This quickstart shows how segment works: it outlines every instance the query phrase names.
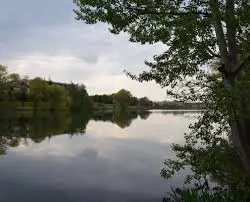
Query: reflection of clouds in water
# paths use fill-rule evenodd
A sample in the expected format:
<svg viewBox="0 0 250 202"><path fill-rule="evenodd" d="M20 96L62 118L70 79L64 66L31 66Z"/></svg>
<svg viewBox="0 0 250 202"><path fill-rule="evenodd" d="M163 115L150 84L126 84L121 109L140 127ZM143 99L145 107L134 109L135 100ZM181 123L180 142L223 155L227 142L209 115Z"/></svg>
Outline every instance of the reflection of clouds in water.
<svg viewBox="0 0 250 202"><path fill-rule="evenodd" d="M193 123L196 118L191 119L190 121L189 117L185 117L179 113L178 115L170 113L165 113L163 114L154 112L150 114L147 120L142 120L138 118L132 122L129 128L122 129L106 123L90 121L87 128L87 135L94 136L98 138L110 138L137 139L141 139L151 141L170 143L183 143L183 134L188 131L188 127L190 123Z"/></svg>
<svg viewBox="0 0 250 202"><path fill-rule="evenodd" d="M111 149L110 144L117 139L121 139L121 141L127 140L129 142L137 141L141 141L149 143L165 143L169 144L174 143L184 143L183 133L188 131L188 125L194 121L180 115L152 113L147 120L143 120L139 118L133 121L130 127L123 129L114 124L109 122L95 121L89 121L86 132L85 137L79 136L70 137L66 135L62 135L47 139L39 144L36 144L30 140L25 144L23 143L17 147L10 150L16 152L22 153L26 155L42 155L56 156L71 157L76 155L82 152L85 148L85 147L90 145L96 147L97 150L102 150L102 154L106 149ZM110 145L107 148L106 145Z"/></svg>
<svg viewBox="0 0 250 202"><path fill-rule="evenodd" d="M163 160L170 151L169 145L161 144L152 142L144 141L114 139L112 142L104 139L98 140L92 137L88 138L78 136L74 141L74 137L70 142L77 147L83 143L82 150L70 158L62 155L59 159L49 155L43 154L41 159L36 156L23 156L22 153L10 153L8 158L0 165L2 172L7 174L12 170L14 175L8 177L5 175L4 179L17 178L17 182L25 184L24 188L35 185L41 187L61 190L69 193L72 191L78 195L87 190L103 190L103 192L110 192L111 196L115 193L125 194L126 197L135 195L145 197L144 200L151 197L160 198L160 194L165 192L167 182L162 179L159 174L161 165ZM176 183L181 179L177 178L171 182ZM14 170L16 169L18 164L19 170ZM64 149L67 151L69 147ZM79 145L75 144L77 141Z"/></svg>
<svg viewBox="0 0 250 202"><path fill-rule="evenodd" d="M12 148L9 150L15 153L18 153L29 156L39 156L43 158L47 156L63 157L63 158L76 156L77 155L83 151L85 147L81 143L85 140L81 138L82 141L75 141L67 135L59 135L61 136L57 136L50 139L46 139L42 142L37 144L30 140L29 140L28 144L23 144L21 143L18 147Z"/></svg>
<svg viewBox="0 0 250 202"><path fill-rule="evenodd" d="M48 138L40 143L35 143L29 140L26 145L22 143L17 147L12 149L5 158L0 159L0 168L1 170L0 181L5 183L0 185L1 190L6 190L7 195L3 196L0 190L0 196L7 201L45 201L104 201L99 197L103 197L108 201L129 201L130 197L132 201L160 201L162 196L170 189L169 185L174 186L182 186L184 175L183 173L168 181L161 178L160 174L160 170L163 165L163 160L175 156L170 148L170 143L174 143L183 142L183 134L191 121L181 115L161 114L152 113L147 120L142 120L138 117L128 128L122 129L113 123L96 121L90 121L88 125L84 136L75 136L61 135ZM29 196L17 197L21 193L31 193ZM7 190L12 190L11 195Z"/></svg>

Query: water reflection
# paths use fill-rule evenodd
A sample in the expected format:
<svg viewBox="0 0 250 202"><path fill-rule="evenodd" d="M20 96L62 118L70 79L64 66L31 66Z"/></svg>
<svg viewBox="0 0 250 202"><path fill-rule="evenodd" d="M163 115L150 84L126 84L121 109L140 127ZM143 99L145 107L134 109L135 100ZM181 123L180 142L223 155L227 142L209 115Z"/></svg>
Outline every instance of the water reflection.
<svg viewBox="0 0 250 202"><path fill-rule="evenodd" d="M7 147L13 147L18 146L21 139L30 139L36 143L42 142L45 138L50 138L59 134L63 134L68 133L66 134L72 135L78 133L85 133L86 126L89 120L89 116L79 115L75 114L71 115L64 113L50 113L45 115L43 114L39 114L33 117L27 116L23 114L6 118L0 120L0 150L3 155L6 151Z"/></svg>
<svg viewBox="0 0 250 202"><path fill-rule="evenodd" d="M122 110L118 110L113 112L111 111L105 111L101 113L94 113L91 117L92 120L98 121L111 122L117 124L120 128L124 128L129 127L133 120L137 119L139 115L141 117L139 118L146 120L149 116L151 112L149 111L134 111Z"/></svg>
<svg viewBox="0 0 250 202"><path fill-rule="evenodd" d="M85 114L80 114L56 113L39 113L32 116L25 114L21 114L15 115L8 117L0 117L0 154L5 154L8 147L14 147L18 146L21 139L24 138L28 138L37 143L41 142L47 138L50 138L62 134L74 135L79 134L83 135L85 133L86 127L90 119L91 120L109 122L116 124L123 129L130 126L133 120L137 119L138 115L142 119L146 120L149 117L150 113L149 111L128 111L105 111L101 113Z"/></svg>
<svg viewBox="0 0 250 202"><path fill-rule="evenodd" d="M107 113L89 115L85 114L64 114L38 115L33 118L26 115L1 119L0 124L1 138L0 142L2 154L7 154L0 159L0 201L19 201L23 202L36 201L63 201L110 201L160 201L171 186L183 186L184 172L178 175L170 181L163 180L160 174L160 167L164 159L175 155L171 152L170 143L183 141L183 135L191 120L175 113L161 114L152 112L114 113L106 112Z"/></svg>

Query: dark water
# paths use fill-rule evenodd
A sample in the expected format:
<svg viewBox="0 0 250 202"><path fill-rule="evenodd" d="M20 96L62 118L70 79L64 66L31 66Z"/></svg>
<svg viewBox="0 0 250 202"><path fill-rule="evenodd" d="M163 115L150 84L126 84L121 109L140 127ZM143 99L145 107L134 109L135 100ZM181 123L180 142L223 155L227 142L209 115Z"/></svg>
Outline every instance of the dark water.
<svg viewBox="0 0 250 202"><path fill-rule="evenodd" d="M96 114L91 116L85 115L71 115L59 114L40 116L33 118L27 116L3 118L0 119L0 172L0 202L17 202L72 202L85 201L89 202L138 201L160 201L170 190L170 186L182 186L185 173L181 173L170 180L165 180L159 175L164 159L175 156L170 148L171 143L184 143L183 133L188 131L188 125L194 120L198 113L183 111L154 112L116 114L108 113Z"/></svg>

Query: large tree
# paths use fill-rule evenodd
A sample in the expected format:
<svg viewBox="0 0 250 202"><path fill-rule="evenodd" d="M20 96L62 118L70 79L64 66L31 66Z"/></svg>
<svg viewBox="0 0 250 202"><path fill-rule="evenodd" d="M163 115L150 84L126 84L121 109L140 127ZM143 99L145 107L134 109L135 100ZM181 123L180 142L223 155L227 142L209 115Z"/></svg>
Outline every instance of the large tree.
<svg viewBox="0 0 250 202"><path fill-rule="evenodd" d="M115 107L117 107L119 109L127 109L130 104L132 96L132 94L128 91L124 89L119 90L117 93L116 92L113 96L113 100Z"/></svg>
<svg viewBox="0 0 250 202"><path fill-rule="evenodd" d="M244 80L244 86L247 82L243 72L247 70L250 48L250 1L248 0L73 0L77 7L75 11L78 20L82 20L88 24L94 24L98 22L108 23L110 32L117 34L124 32L128 33L132 42L149 43L151 44L159 42L166 45L166 50L160 55L154 56L154 61L145 63L150 67L150 70L144 72L135 78L141 81L145 81L154 80L162 86L175 86L181 81L189 79L199 74L202 69L208 72L210 66L216 62L220 62L220 69L224 86L219 87L225 89L224 97L218 101L225 101L221 106L227 113L227 120L231 130L232 138L243 163L250 175L250 120L248 99L242 94L238 92L239 83ZM204 84L206 80L200 82Z"/></svg>
<svg viewBox="0 0 250 202"><path fill-rule="evenodd" d="M4 66L0 64L0 101L6 100L6 89L7 75L8 75L7 71L7 67Z"/></svg>

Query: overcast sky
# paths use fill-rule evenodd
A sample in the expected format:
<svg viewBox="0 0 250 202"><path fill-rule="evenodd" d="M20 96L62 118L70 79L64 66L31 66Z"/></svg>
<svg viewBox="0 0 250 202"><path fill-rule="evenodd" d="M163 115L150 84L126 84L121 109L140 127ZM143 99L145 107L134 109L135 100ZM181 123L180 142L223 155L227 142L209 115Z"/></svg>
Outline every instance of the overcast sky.
<svg viewBox="0 0 250 202"><path fill-rule="evenodd" d="M113 93L122 88L130 90L134 95L139 97L146 96L153 100L162 100L166 99L166 95L165 90L153 83L140 83L131 80L124 75L123 70L125 69L133 73L138 73L147 68L144 64L145 59L151 59L154 54L161 53L164 48L162 45L147 46L129 42L126 35L115 36L108 32L107 26L103 24L91 25L87 25L80 21L75 21L73 11L74 5L71 0L44 0L40 1L36 0L0 0L0 64L7 65L10 72L17 72L23 75L27 75L31 78L38 76L43 78L50 79L57 81L82 83L86 85L89 94Z"/></svg>

